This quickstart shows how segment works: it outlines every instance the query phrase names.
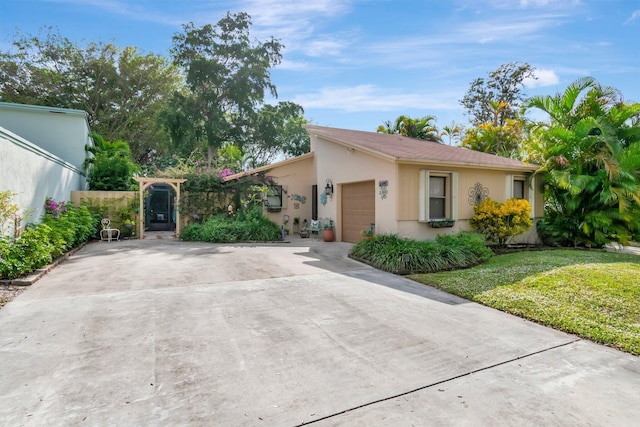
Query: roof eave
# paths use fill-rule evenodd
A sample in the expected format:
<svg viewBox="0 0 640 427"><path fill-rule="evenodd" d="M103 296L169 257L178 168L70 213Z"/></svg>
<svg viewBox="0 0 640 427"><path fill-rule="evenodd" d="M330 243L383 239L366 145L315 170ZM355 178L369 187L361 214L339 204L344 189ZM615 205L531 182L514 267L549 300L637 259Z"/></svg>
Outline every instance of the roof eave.
<svg viewBox="0 0 640 427"><path fill-rule="evenodd" d="M399 158L381 152L377 150L372 149L340 139L332 137L321 132L316 132L312 129L307 129L307 131L313 131L314 136L318 137L342 146L363 152L364 153L380 158L391 161L395 161Z"/></svg>
<svg viewBox="0 0 640 427"><path fill-rule="evenodd" d="M530 165L524 165L520 166L516 165L495 165L478 163L460 162L447 162L435 160L404 158L398 158L396 163L403 164L424 165L428 164L432 165L436 165L440 167L455 168L478 169L505 170L527 172L534 172L540 167L532 164Z"/></svg>
<svg viewBox="0 0 640 427"><path fill-rule="evenodd" d="M266 171L282 166L301 161L305 159L314 157L314 152L310 152L302 155L283 160L279 162L274 163L260 167L230 175L226 176L224 179L225 182L235 179L242 178L242 177Z"/></svg>

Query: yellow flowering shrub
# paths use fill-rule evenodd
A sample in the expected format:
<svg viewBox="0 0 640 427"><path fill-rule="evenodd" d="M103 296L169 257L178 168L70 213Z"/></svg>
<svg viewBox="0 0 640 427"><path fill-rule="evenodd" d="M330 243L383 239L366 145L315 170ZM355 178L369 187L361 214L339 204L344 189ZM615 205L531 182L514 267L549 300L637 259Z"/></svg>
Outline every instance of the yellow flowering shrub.
<svg viewBox="0 0 640 427"><path fill-rule="evenodd" d="M528 201L523 199L508 199L503 204L488 198L474 206L474 215L469 221L472 228L483 235L488 242L503 246L507 243L509 239L526 231L532 226L532 221L530 217L531 207Z"/></svg>

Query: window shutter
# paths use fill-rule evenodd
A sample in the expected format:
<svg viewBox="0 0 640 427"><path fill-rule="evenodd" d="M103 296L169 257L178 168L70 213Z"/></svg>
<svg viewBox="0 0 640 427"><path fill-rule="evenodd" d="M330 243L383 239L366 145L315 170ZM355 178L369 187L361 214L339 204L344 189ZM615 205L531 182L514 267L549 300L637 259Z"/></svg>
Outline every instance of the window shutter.
<svg viewBox="0 0 640 427"><path fill-rule="evenodd" d="M429 170L420 170L419 185L419 222L425 222L429 221Z"/></svg>
<svg viewBox="0 0 640 427"><path fill-rule="evenodd" d="M530 204L531 208L531 218L535 218L535 196L536 190L535 192L536 187L535 178L533 175L530 179L530 185L528 193L528 200Z"/></svg>
<svg viewBox="0 0 640 427"><path fill-rule="evenodd" d="M513 197L513 179L514 179L513 175L509 174L506 175L505 190L505 201Z"/></svg>
<svg viewBox="0 0 640 427"><path fill-rule="evenodd" d="M459 193L458 185L459 187L458 180L458 172L452 172L451 175L451 219L458 220L458 191Z"/></svg>

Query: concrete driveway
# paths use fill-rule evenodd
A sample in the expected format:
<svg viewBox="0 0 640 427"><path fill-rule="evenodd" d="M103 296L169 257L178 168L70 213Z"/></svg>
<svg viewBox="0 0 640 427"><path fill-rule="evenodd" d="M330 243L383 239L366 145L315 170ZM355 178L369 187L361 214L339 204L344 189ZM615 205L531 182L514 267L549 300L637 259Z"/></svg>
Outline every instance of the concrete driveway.
<svg viewBox="0 0 640 427"><path fill-rule="evenodd" d="M150 239L146 240L89 244L0 311L0 423L7 425L118 425L294 426L303 424L364 426L457 425L637 425L640 418L640 359L467 301L390 274L380 272L347 258L348 244L304 241L266 245L214 245Z"/></svg>

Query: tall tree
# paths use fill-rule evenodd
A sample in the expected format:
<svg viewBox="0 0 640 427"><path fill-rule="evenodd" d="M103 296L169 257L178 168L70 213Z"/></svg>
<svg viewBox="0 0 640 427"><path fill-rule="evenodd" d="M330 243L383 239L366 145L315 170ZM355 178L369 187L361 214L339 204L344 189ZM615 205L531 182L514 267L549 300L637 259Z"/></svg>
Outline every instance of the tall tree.
<svg viewBox="0 0 640 427"><path fill-rule="evenodd" d="M435 123L436 118L433 116L427 116L420 118L412 118L407 116L401 115L393 122L387 121L382 125L378 126L377 131L378 133L397 134L413 138L438 142L442 142Z"/></svg>
<svg viewBox="0 0 640 427"><path fill-rule="evenodd" d="M532 159L542 164L539 173L544 174L546 203L545 217L541 224L542 234L554 242L565 245L586 246L601 246L611 241L619 241L623 243L640 235L640 104L626 104L617 89L601 86L594 78L586 77L573 83L560 95L531 98L524 106L528 109L538 109L548 114L550 119L549 123L539 123L532 131L528 146Z"/></svg>
<svg viewBox="0 0 640 427"><path fill-rule="evenodd" d="M525 78L535 78L534 73L535 69L526 63L511 62L502 65L497 69L489 73L488 78L478 78L471 83L467 92L460 102L466 109L471 123L475 126L492 122L495 126L504 126L507 119L515 119L521 103L525 96L523 92ZM498 115L496 113L496 105L501 105Z"/></svg>
<svg viewBox="0 0 640 427"><path fill-rule="evenodd" d="M306 121L303 116L303 108L295 103L286 101L273 105L266 104L258 111L250 141L244 144L245 152L245 163L251 168L262 166L273 160L279 155L295 156L303 154L310 150L310 140L309 136L302 126Z"/></svg>
<svg viewBox="0 0 640 427"><path fill-rule="evenodd" d="M156 124L158 114L180 84L178 72L165 58L151 54L140 54L135 47L120 48L112 44L90 42L84 46L73 43L50 27L44 35L17 35L8 52L0 52L0 97L1 101L79 109L87 112L92 130L111 140L130 140L133 158L143 162L150 152L161 152L165 150L167 138Z"/></svg>
<svg viewBox="0 0 640 427"><path fill-rule="evenodd" d="M190 135L205 143L208 151L209 163L213 160L219 148L228 142L234 142L242 148L246 140L246 130L254 121L257 115L257 108L264 103L265 91L277 98L277 91L270 78L270 69L281 62L283 45L272 37L263 42L250 40L249 31L251 20L248 13L228 14L214 26L209 24L196 28L193 23L183 25L184 32L174 35L172 52L174 63L184 69L186 82L189 92L187 97L176 101L194 128Z"/></svg>

